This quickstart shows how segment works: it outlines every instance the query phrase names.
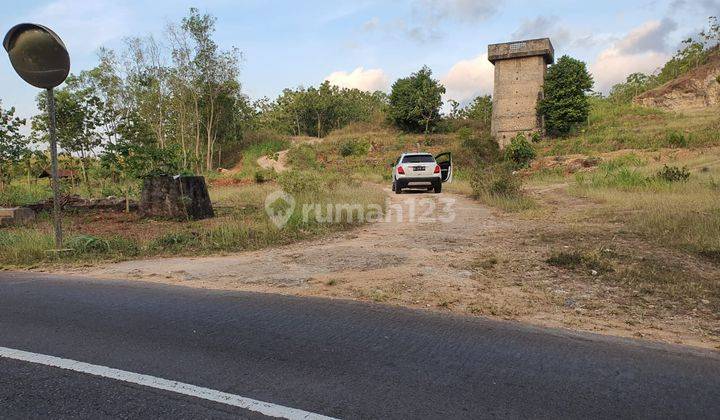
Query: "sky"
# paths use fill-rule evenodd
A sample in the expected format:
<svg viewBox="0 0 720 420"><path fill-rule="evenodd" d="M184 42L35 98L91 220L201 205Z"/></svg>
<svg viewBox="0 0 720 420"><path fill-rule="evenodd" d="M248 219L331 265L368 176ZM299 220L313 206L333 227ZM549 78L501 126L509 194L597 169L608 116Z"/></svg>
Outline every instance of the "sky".
<svg viewBox="0 0 720 420"><path fill-rule="evenodd" d="M164 0L48 0L0 0L3 12L0 16L0 36L19 22L39 23L51 28L62 37L70 53L73 73L96 66L99 46L121 50L125 37L151 35L161 39L168 23L180 21L191 6L217 17L215 39L222 48L238 47L243 54L240 80L245 93L254 99L266 96L274 98L286 87L317 85L325 80L342 87L389 91L393 81L428 65L447 88L446 98L466 103L475 96L492 93L493 67L487 60L487 44L550 36L558 57L566 54L585 61L594 77L596 90L604 92L634 71L653 72L675 52L683 39L698 32L706 25L708 16L720 16L720 0L608 0L595 2L554 0L472 0L342 1L210 0L206 1ZM4 108L15 106L20 117L30 117L36 113L34 100L38 90L26 84L14 73L6 54L0 54L0 99Z"/></svg>

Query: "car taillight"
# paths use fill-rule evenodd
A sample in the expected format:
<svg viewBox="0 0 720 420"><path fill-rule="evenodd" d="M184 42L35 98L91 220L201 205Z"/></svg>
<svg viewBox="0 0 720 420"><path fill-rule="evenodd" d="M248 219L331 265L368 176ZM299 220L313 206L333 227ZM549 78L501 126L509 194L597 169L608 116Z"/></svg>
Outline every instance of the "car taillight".
<svg viewBox="0 0 720 420"><path fill-rule="evenodd" d="M402 166L398 166L397 170L398 174L405 174L405 172Z"/></svg>
<svg viewBox="0 0 720 420"><path fill-rule="evenodd" d="M441 169L439 165L436 165L434 171L435 175L436 174L441 172Z"/></svg>

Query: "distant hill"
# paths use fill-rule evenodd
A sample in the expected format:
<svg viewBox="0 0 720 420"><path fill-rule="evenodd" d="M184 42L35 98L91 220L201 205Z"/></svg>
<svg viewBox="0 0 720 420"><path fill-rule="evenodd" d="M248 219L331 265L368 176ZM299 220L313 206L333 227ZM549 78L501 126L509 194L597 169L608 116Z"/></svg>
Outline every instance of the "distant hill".
<svg viewBox="0 0 720 420"><path fill-rule="evenodd" d="M681 110L691 110L702 109L720 104L720 51L716 51L710 57L707 63L688 72L658 87L640 94L633 99L634 103L644 106L676 111Z"/></svg>

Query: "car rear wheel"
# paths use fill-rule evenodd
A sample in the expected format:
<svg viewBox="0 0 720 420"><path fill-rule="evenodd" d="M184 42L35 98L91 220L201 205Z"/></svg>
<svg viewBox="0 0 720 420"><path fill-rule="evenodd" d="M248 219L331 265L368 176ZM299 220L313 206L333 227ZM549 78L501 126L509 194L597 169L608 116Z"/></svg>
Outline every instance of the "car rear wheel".
<svg viewBox="0 0 720 420"><path fill-rule="evenodd" d="M442 189L442 183L436 183L434 186L434 193L441 193Z"/></svg>

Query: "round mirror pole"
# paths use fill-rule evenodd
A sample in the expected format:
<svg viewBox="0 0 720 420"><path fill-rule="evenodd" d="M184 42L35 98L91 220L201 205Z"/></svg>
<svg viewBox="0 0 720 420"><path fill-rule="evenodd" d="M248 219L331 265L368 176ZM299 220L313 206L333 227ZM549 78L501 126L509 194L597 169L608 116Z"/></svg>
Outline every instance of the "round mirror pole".
<svg viewBox="0 0 720 420"><path fill-rule="evenodd" d="M31 23L23 23L10 28L3 41L3 47L7 52L13 67L20 77L31 85L46 90L51 162L51 172L53 196L53 217L56 251L61 251L63 243L62 232L62 220L60 200L60 187L58 173L57 138L56 127L56 115L54 95L54 88L64 82L70 72L70 59L66 48L60 37L47 27Z"/></svg>
<svg viewBox="0 0 720 420"><path fill-rule="evenodd" d="M54 88L46 88L48 107L49 133L51 164L51 171L53 198L53 218L55 242L56 249L62 249L63 242L62 225L62 218L60 200L60 189L58 171L58 157L57 148L56 125L56 117L54 93Z"/></svg>

